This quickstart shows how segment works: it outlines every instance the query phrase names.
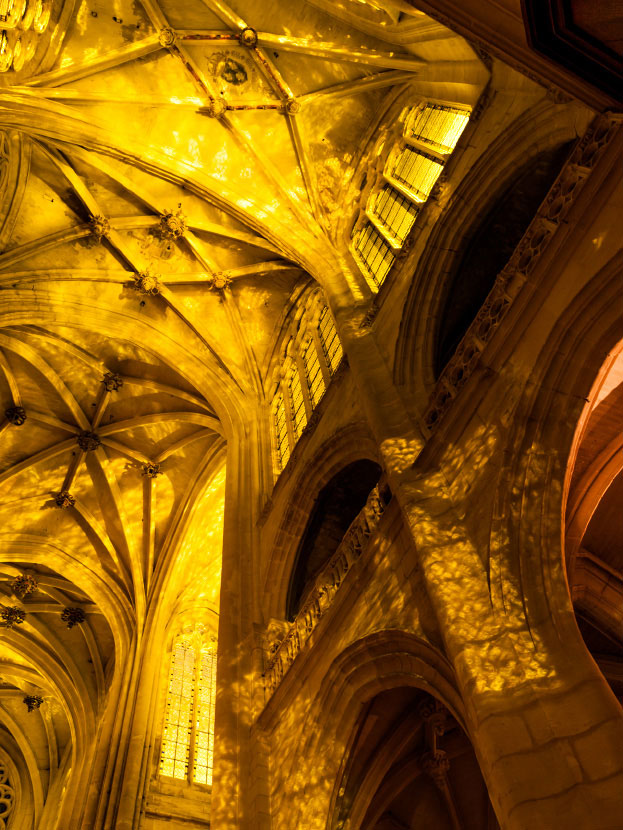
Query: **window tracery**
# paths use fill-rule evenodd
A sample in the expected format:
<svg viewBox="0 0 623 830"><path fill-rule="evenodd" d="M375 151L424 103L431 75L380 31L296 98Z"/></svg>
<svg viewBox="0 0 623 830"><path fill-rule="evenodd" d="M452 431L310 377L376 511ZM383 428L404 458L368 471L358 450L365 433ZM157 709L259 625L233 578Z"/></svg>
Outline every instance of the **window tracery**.
<svg viewBox="0 0 623 830"><path fill-rule="evenodd" d="M365 210L356 222L351 233L352 251L371 289L376 292L384 282L396 259L397 254L406 242L422 205L426 202L469 120L471 109L467 107L424 101L403 114L403 126L401 135L389 152L387 161L371 189Z"/></svg>
<svg viewBox="0 0 623 830"><path fill-rule="evenodd" d="M175 639L172 648L167 690L159 770L160 775L210 786L212 782L216 672L216 642L214 638L209 639L200 626L193 631L186 632Z"/></svg>
<svg viewBox="0 0 623 830"><path fill-rule="evenodd" d="M9 774L6 765L0 761L0 830L7 830L10 816L13 811L14 805L15 792L9 779Z"/></svg>
<svg viewBox="0 0 623 830"><path fill-rule="evenodd" d="M274 455L274 469L276 477L285 468L296 444L311 419L313 411L321 401L332 377L341 363L343 351L331 313L317 293L306 311L296 321L296 330L285 348L285 357L279 369L271 406Z"/></svg>

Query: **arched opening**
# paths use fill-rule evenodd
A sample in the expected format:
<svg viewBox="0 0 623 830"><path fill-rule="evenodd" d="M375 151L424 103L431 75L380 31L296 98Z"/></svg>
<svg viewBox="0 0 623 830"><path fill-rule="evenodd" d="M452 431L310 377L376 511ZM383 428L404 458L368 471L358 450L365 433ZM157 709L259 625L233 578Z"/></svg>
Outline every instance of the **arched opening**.
<svg viewBox="0 0 623 830"><path fill-rule="evenodd" d="M434 371L437 378L449 361L494 284L497 276L509 260L562 167L569 153L572 141L545 151L530 159L501 190L493 201L492 206L468 238L463 254L449 282L441 313L434 357Z"/></svg>
<svg viewBox="0 0 623 830"><path fill-rule="evenodd" d="M377 463L367 459L361 459L346 466L335 475L320 492L313 507L298 549L287 598L287 618L292 621L303 605L305 597L313 585L316 576L337 549L350 525L365 505L367 497L379 480L382 470Z"/></svg>
<svg viewBox="0 0 623 830"><path fill-rule="evenodd" d="M378 693L364 708L356 727L336 806L334 827L347 827L351 830L414 830L425 826L439 830L493 830L498 827L472 746L467 736L448 710L434 697L414 687L400 687Z"/></svg>
<svg viewBox="0 0 623 830"><path fill-rule="evenodd" d="M619 701L623 703L623 520L620 513L623 500L623 350L618 349L606 362L595 385L577 436L568 496L566 524L566 549L569 580L578 627L588 648Z"/></svg>

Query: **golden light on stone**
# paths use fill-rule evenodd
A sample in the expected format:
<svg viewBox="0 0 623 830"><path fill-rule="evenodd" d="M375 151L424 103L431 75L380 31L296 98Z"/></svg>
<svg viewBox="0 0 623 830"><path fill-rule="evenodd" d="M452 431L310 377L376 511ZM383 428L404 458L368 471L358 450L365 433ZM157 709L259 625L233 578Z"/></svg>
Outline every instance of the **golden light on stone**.
<svg viewBox="0 0 623 830"><path fill-rule="evenodd" d="M253 28L247 27L240 32L239 38L241 43L249 48L253 48L257 45L258 41L258 36L256 31Z"/></svg>
<svg viewBox="0 0 623 830"><path fill-rule="evenodd" d="M202 827L220 830L428 827L592 829L591 799L614 803L602 825L618 826L623 786L623 726L618 703L583 650L574 627L572 600L599 609L622 593L620 563L601 569L579 529L568 562L563 560L564 466L591 370L620 327L620 237L615 228L623 188L616 176L623 124L611 103L574 83L565 102L548 88L566 77L562 69L543 78L535 57L515 44L515 69L483 51L490 32L468 40L402 0L0 0L0 571L0 715L0 825L68 829ZM525 198L513 176L540 174L540 152L579 138L561 183L528 211L542 229L525 233L517 256L490 274L493 288L474 308L469 332L446 362L437 361L438 340L476 281L463 277L464 250L505 243L504 211L494 212L498 191ZM430 1L469 28L480 5L504 21L496 0ZM587 427L576 492L591 493L589 447L598 447ZM608 421L607 397L623 385L623 368L600 403L599 424ZM500 233L474 233L489 214L499 219ZM617 458L621 447L605 442L597 460ZM621 697L623 672L609 661ZM360 465L380 470L371 483Z"/></svg>
<svg viewBox="0 0 623 830"><path fill-rule="evenodd" d="M160 294L160 284L158 278L148 271L143 271L135 274L134 277L133 288L142 294L154 296Z"/></svg>

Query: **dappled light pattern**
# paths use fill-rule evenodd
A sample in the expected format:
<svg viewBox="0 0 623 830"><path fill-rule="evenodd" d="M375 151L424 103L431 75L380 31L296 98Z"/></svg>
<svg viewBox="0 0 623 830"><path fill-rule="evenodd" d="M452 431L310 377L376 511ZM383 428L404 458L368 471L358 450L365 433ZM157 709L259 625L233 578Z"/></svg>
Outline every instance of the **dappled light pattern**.
<svg viewBox="0 0 623 830"><path fill-rule="evenodd" d="M0 0L0 65L31 24L50 13L49 27L30 67L0 72L0 618L0 711L0 818L10 830L423 830L498 830L483 780L504 830L593 830L597 803L603 826L618 826L623 788L623 715L578 635L561 556L564 471L573 429L589 392L587 377L620 339L621 118L608 109L592 92L557 76L573 99L501 62L508 40L489 52L489 35L468 40L403 0L58 0ZM487 196L540 152L582 135L519 245L501 282L477 312L466 346L433 394L434 343L460 243L488 211ZM569 497L569 570L576 604L623 627L620 539L610 532L622 491L611 466L621 450L614 382L602 388L594 414L615 429L594 459L577 457L581 483ZM451 19L470 12L443 0Z"/></svg>

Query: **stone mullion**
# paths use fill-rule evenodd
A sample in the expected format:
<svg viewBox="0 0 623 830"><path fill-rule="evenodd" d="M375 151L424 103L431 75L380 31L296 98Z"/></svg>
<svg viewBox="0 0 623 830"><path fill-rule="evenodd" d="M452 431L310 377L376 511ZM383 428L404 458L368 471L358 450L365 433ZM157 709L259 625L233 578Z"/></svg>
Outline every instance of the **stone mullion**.
<svg viewBox="0 0 623 830"><path fill-rule="evenodd" d="M313 405L311 399L308 380L307 371L301 352L299 351L296 356L296 360L295 361L299 374L306 415L306 421L309 422L313 411Z"/></svg>
<svg viewBox="0 0 623 830"><path fill-rule="evenodd" d="M292 405L290 386L290 381L292 369L291 368L285 373L280 385L283 397L287 431L290 450L290 456L292 455L298 439L297 439L294 427L294 415Z"/></svg>
<svg viewBox="0 0 623 830"><path fill-rule="evenodd" d="M314 326L310 328L311 335L317 354L326 390L331 382L331 372L322 345L318 329L318 322Z"/></svg>
<svg viewBox="0 0 623 830"><path fill-rule="evenodd" d="M199 688L201 677L201 648L197 638L193 637L193 647L195 655L195 671L193 695L193 700L191 712L191 728L189 744L189 755L187 781L191 784L193 783L193 770L195 755L196 733L196 727L198 707Z"/></svg>

